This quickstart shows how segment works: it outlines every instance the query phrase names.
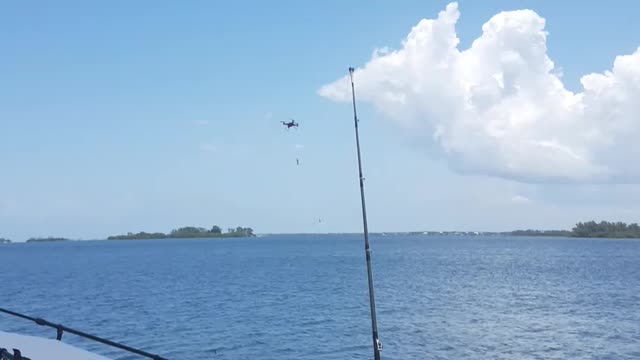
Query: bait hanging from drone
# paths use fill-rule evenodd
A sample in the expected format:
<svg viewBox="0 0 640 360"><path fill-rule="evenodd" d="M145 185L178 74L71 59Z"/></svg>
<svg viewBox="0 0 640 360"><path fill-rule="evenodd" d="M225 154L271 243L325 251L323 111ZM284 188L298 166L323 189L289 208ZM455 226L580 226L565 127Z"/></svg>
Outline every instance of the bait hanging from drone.
<svg viewBox="0 0 640 360"><path fill-rule="evenodd" d="M281 121L282 125L286 127L287 131L288 130L293 127L294 127L297 129L299 127L299 123L297 123L294 119L290 119L290 121L289 122ZM300 166L300 162L299 157L296 157L296 165L299 166ZM299 145L295 144L296 149L300 148L299 147Z"/></svg>

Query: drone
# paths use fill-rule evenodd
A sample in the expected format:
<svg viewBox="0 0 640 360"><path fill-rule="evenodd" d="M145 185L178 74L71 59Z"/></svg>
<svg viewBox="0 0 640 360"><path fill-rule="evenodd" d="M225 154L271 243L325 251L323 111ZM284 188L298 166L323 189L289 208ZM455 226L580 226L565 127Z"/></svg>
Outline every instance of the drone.
<svg viewBox="0 0 640 360"><path fill-rule="evenodd" d="M291 128L292 127L296 127L296 128L300 125L293 119L292 118L290 122L281 121L282 124L287 127L287 129Z"/></svg>

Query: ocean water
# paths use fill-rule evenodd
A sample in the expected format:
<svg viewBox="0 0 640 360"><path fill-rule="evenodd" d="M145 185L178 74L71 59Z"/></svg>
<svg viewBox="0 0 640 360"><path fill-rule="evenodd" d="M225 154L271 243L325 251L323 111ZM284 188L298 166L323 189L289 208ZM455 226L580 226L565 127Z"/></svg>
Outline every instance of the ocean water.
<svg viewBox="0 0 640 360"><path fill-rule="evenodd" d="M109 241L0 245L0 306L62 324L173 359L372 359L372 352L365 259L362 236L287 236L240 239L135 241L123 242ZM374 280L383 359L640 359L640 240L592 240L540 238L388 236L371 238ZM0 329L55 338L55 330L43 328L23 320L0 314ZM143 359L66 333L62 340L116 359Z"/></svg>

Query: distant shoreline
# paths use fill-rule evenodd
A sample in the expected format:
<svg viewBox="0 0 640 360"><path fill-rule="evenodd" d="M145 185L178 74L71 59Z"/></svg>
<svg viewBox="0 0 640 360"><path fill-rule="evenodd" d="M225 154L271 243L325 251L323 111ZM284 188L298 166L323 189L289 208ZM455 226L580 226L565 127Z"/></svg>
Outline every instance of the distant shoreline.
<svg viewBox="0 0 640 360"><path fill-rule="evenodd" d="M51 242L55 242L70 241L70 240L66 238L56 237L50 237L46 238L31 238L27 240L26 239L26 243L32 243Z"/></svg>
<svg viewBox="0 0 640 360"><path fill-rule="evenodd" d="M55 243L109 241L109 242L144 241L181 240L201 240L203 241L221 239L242 239L278 236L362 236L362 232L337 232L335 233L267 233L255 234L251 236L213 236L191 237L139 238L115 239L70 239L49 241L45 240L20 242L4 241L0 241L0 245L11 245L23 243L35 244L40 243ZM479 237L491 237L502 238L506 237L521 238L541 238L583 239L620 240L640 240L640 237L618 237L598 236L584 237L569 235L532 235L516 234L509 232L437 232L377 232L369 233L370 236L379 237L408 237L412 236L431 237L466 237L470 238Z"/></svg>
<svg viewBox="0 0 640 360"><path fill-rule="evenodd" d="M640 226L636 223L628 224L620 222L610 222L602 221L598 223L594 221L579 223L571 230L520 230L501 232L471 231L436 231L370 232L371 236L502 236L525 237L543 237L617 239L640 239ZM245 238L279 235L291 236L300 235L304 236L313 235L358 235L362 232L306 233L267 233L255 234L251 228L238 227L234 229L230 228L224 233L219 226L214 226L210 229L195 227L185 227L173 230L168 234L158 232L154 233L142 232L111 236L103 240L152 240L175 239L190 239ZM31 238L25 242L31 243L73 241L83 241L54 237L46 238ZM0 238L0 243L11 244L12 240Z"/></svg>

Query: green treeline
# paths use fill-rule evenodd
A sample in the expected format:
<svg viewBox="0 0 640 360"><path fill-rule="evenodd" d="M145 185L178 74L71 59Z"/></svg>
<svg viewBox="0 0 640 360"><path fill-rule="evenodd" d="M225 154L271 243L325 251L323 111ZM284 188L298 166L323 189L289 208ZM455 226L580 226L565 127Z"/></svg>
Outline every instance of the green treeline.
<svg viewBox="0 0 640 360"><path fill-rule="evenodd" d="M640 226L636 223L628 224L621 222L612 222L602 221L598 223L594 221L590 221L585 223L579 222L572 230L572 236L576 237L595 238L640 238Z"/></svg>
<svg viewBox="0 0 640 360"><path fill-rule="evenodd" d="M59 237L48 237L46 238L31 238L26 241L27 243L32 242L53 242L64 241L68 241L70 240L65 238Z"/></svg>
<svg viewBox="0 0 640 360"><path fill-rule="evenodd" d="M176 229L167 234L158 232L154 233L141 232L137 233L129 233L125 235L108 236L108 240L161 239L197 238L207 238L230 237L251 237L255 236L251 228L238 227L234 229L230 228L225 232L218 226L214 226L210 229L190 226Z"/></svg>
<svg viewBox="0 0 640 360"><path fill-rule="evenodd" d="M600 222L591 221L578 223L571 231L561 230L518 230L506 233L513 236L548 236L569 237L592 238L640 238L640 226L636 223L628 224L621 222L612 222L602 221Z"/></svg>

